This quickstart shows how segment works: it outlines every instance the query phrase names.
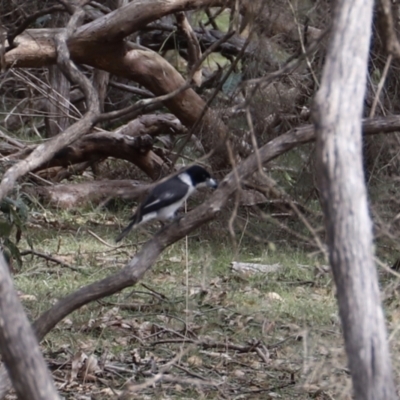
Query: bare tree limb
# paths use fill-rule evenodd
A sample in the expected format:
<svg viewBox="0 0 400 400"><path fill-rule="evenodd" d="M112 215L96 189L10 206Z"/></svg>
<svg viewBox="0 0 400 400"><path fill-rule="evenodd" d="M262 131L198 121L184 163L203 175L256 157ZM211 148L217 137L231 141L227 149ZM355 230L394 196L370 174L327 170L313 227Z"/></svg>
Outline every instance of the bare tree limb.
<svg viewBox="0 0 400 400"><path fill-rule="evenodd" d="M76 37L79 41L84 42L88 41L93 42L117 42L128 36L147 24L171 13L193 9L207 7L211 7L228 4L226 0L176 0L172 1L154 0L149 0L145 2L132 2L94 21L79 28L76 33Z"/></svg>
<svg viewBox="0 0 400 400"><path fill-rule="evenodd" d="M109 84L114 87L120 89L146 98L150 98L154 97L154 94L149 91L133 86L124 84L117 82L111 81Z"/></svg>
<svg viewBox="0 0 400 400"><path fill-rule="evenodd" d="M94 162L109 157L115 157L120 159L124 159L131 162L137 166L153 179L156 179L165 174L166 170L165 161L152 151L153 143L153 139L148 135L132 137L118 133L100 132L86 135L75 143L64 148L57 152L54 156L45 166L46 168L56 166L60 166L67 167L72 164L80 163L86 161Z"/></svg>
<svg viewBox="0 0 400 400"><path fill-rule="evenodd" d="M194 69L196 62L198 65L198 62L201 57L201 49L197 37L192 28L184 12L177 12L176 17L179 30L183 33L187 40L188 44L188 70L189 74L192 74L192 78L197 87L201 87L202 75L201 65Z"/></svg>
<svg viewBox="0 0 400 400"><path fill-rule="evenodd" d="M33 250L25 250L20 253L21 256L29 255L33 255L44 259L60 265L63 267L70 269L76 272L81 272L81 270L70 265L62 260L47 254Z"/></svg>
<svg viewBox="0 0 400 400"><path fill-rule="evenodd" d="M36 168L35 171L39 171L45 169L58 166L67 167L84 162L92 163L108 157L112 157L129 161L138 167L154 180L164 175L167 171L168 159L153 150L154 137L162 134L167 135L187 134L187 130L173 114L163 114L155 115L144 115L120 127L113 132L98 132L85 135L75 142L56 152L50 160ZM0 152L9 155L9 160L18 160L22 157L25 157L34 150L34 148L26 147L21 151L14 154L9 154L9 149L0 147Z"/></svg>

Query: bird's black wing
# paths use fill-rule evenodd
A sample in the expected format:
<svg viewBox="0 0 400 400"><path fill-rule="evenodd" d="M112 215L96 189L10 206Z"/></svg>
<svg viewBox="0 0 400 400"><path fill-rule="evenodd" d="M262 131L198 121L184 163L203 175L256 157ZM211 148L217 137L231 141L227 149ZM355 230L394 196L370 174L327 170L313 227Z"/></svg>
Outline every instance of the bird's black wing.
<svg viewBox="0 0 400 400"><path fill-rule="evenodd" d="M183 182L177 177L173 177L162 183L156 185L134 215L130 219L131 222L128 225L120 234L116 239L117 243L124 238L131 230L134 226L142 221L143 215L151 213L178 202L185 197L189 189L188 185Z"/></svg>
<svg viewBox="0 0 400 400"><path fill-rule="evenodd" d="M154 188L149 195L142 204L140 208L140 213L141 215L150 213L178 202L185 197L189 189L189 187L177 177L174 177L162 183L154 187Z"/></svg>

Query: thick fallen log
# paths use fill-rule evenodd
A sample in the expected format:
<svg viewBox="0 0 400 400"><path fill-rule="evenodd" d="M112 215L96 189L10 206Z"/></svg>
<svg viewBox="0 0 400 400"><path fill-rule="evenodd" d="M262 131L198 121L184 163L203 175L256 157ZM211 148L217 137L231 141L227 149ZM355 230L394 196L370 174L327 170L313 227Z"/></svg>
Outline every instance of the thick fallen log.
<svg viewBox="0 0 400 400"><path fill-rule="evenodd" d="M253 263L235 262L231 262L231 267L233 271L245 274L245 275L262 274L266 274L274 272L276 272L282 267L279 263L275 264L263 264Z"/></svg>
<svg viewBox="0 0 400 400"><path fill-rule="evenodd" d="M59 166L66 168L76 164L85 163L89 164L110 157L126 160L134 164L154 180L167 173L168 160L162 158L152 150L153 146L153 136L186 134L187 130L173 114L151 114L142 116L120 127L112 132L104 132L91 133L83 137L74 143L57 152L52 159L36 168L35 172L42 171L49 168ZM5 156L10 156L10 159L19 160L24 158L36 148L31 146L20 149L3 143L0 147L0 153Z"/></svg>

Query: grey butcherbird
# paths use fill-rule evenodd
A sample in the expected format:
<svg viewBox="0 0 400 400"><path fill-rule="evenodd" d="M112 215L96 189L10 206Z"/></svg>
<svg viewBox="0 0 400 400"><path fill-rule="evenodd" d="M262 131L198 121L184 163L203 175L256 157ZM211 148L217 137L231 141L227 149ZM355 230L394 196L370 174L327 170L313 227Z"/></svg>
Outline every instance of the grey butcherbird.
<svg viewBox="0 0 400 400"><path fill-rule="evenodd" d="M213 188L217 188L217 182L211 176L208 171L202 167L197 165L193 165L182 172L156 185L151 191L148 196L140 206L135 214L131 217L131 221L128 226L124 229L116 239L117 243L126 236L134 226L139 225L153 219L164 221L173 219L177 210L181 207L187 198L194 192L196 188L203 184Z"/></svg>

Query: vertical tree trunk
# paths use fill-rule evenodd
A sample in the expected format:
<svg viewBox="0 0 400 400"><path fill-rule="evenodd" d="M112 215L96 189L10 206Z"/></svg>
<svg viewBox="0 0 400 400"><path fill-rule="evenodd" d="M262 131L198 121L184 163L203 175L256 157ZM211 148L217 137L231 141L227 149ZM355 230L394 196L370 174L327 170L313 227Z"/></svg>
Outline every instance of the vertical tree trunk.
<svg viewBox="0 0 400 400"><path fill-rule="evenodd" d="M99 96L100 110L102 112L104 112L104 104L107 93L109 78L110 74L107 72L102 70L96 69L95 69L93 73L93 84Z"/></svg>
<svg viewBox="0 0 400 400"><path fill-rule="evenodd" d="M28 400L55 400L59 399L57 392L40 350L36 337L30 324L18 299L5 261L2 252L0 252L0 350L19 400L20 399Z"/></svg>
<svg viewBox="0 0 400 400"><path fill-rule="evenodd" d="M52 65L48 67L49 75L49 84L47 110L48 114L45 119L46 133L46 137L52 137L64 131L69 126L69 118L68 118L70 102L70 83L61 71L57 65ZM50 27L65 26L68 20L68 16L60 16L62 17L51 19Z"/></svg>
<svg viewBox="0 0 400 400"><path fill-rule="evenodd" d="M331 266L336 284L340 316L343 326L346 348L356 399L371 400L396 399L392 375L391 364L387 340L387 336L381 303L376 270L373 259L373 243L371 219L369 215L362 160L362 145L361 122L371 28L373 0L337 0L334 12L332 38L329 46L320 89L315 99L314 120L317 136L317 162L319 183L325 216Z"/></svg>

